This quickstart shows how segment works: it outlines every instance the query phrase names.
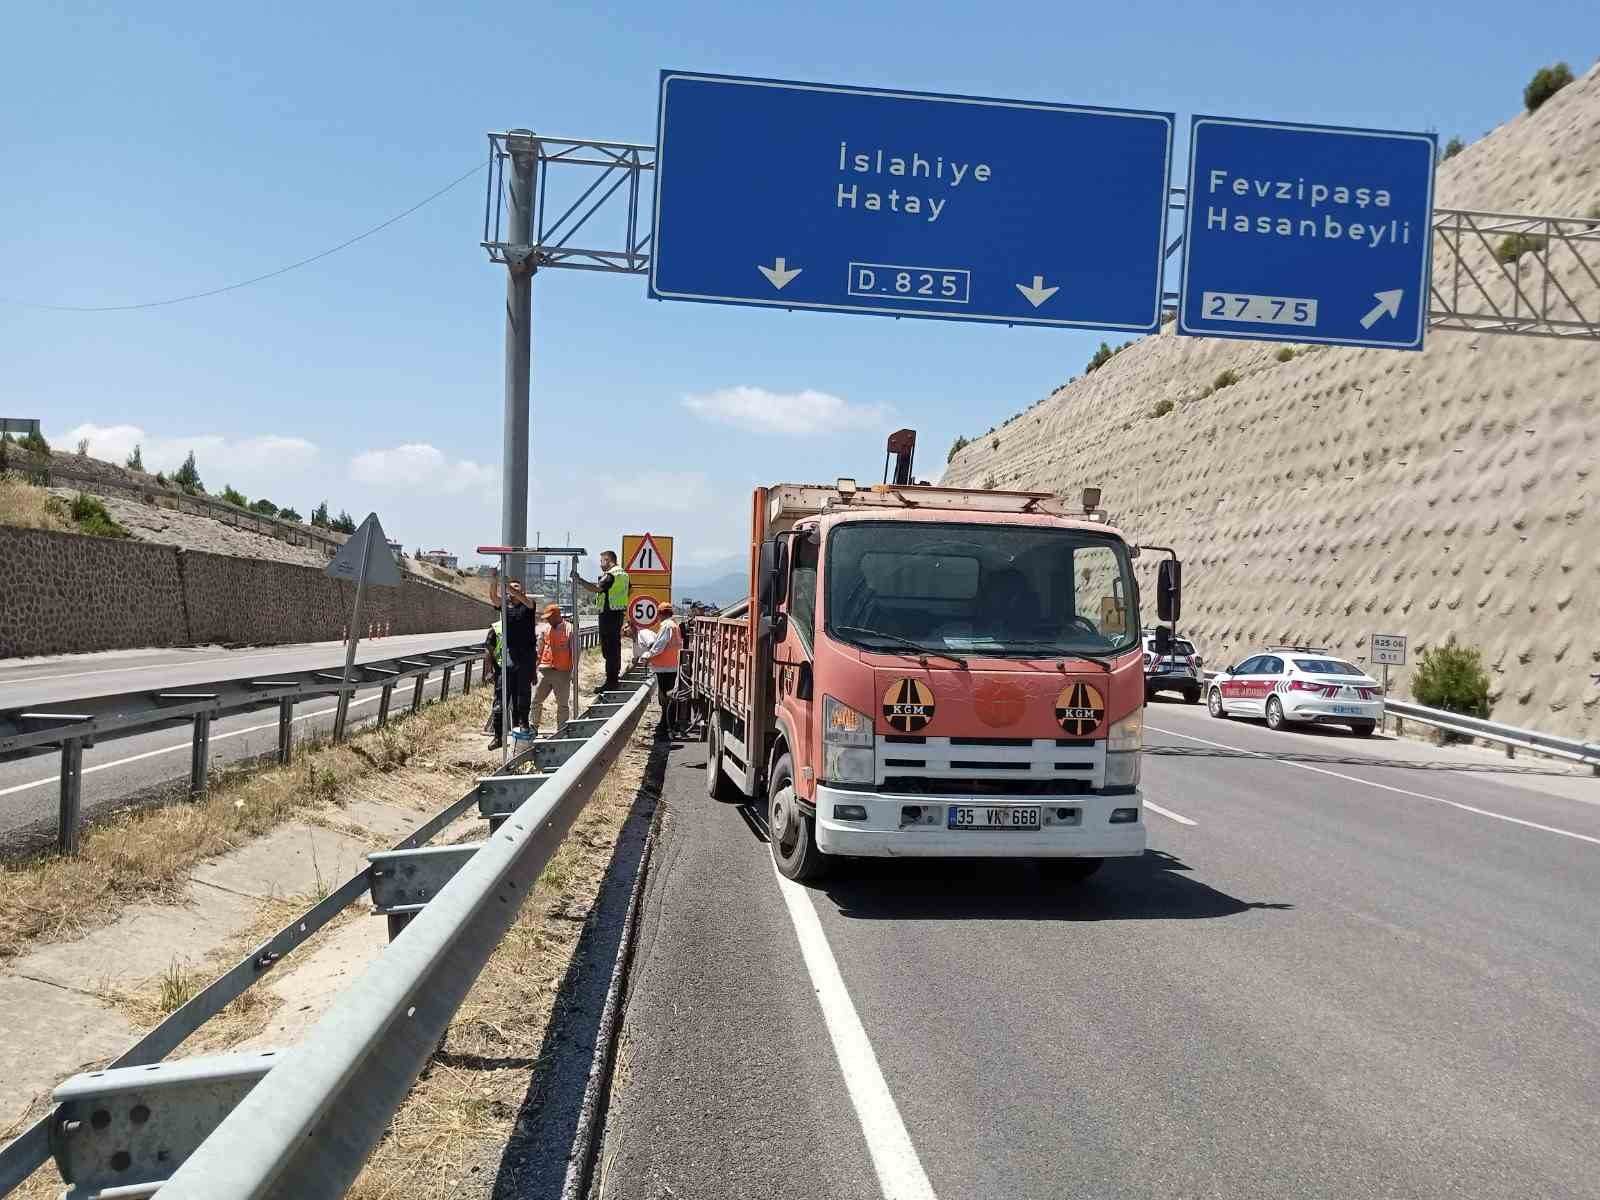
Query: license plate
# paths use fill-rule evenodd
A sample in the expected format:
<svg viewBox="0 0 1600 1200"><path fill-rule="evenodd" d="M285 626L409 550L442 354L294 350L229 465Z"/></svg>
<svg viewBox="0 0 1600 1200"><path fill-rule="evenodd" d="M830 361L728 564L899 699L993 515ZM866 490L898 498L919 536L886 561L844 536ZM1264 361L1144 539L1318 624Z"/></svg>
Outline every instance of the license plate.
<svg viewBox="0 0 1600 1200"><path fill-rule="evenodd" d="M952 806L948 810L948 828L952 830L1039 830L1041 826L1041 808L1033 806Z"/></svg>
<svg viewBox="0 0 1600 1200"><path fill-rule="evenodd" d="M1338 715L1350 715L1357 716L1362 715L1362 711L1359 707L1350 705L1336 705L1332 705L1332 712Z"/></svg>

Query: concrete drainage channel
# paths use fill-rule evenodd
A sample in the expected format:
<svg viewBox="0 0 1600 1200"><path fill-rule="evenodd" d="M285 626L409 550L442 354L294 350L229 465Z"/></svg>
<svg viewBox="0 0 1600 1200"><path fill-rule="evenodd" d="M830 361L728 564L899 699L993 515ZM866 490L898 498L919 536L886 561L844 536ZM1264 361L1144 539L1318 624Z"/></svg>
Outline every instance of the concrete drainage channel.
<svg viewBox="0 0 1600 1200"><path fill-rule="evenodd" d="M602 693L581 716L505 765L363 869L243 958L103 1070L74 1076L55 1091L56 1107L0 1152L0 1196L6 1195L53 1156L73 1200L129 1200L134 1197L335 1197L346 1192L446 1032L449 1022L599 783L629 740L651 696L648 676L634 670L619 691ZM295 1047L161 1062L181 1043L363 894L389 922L391 942ZM609 1073L624 980L655 824L651 825L630 897L589 1070L574 1153L566 1168L571 1195L583 1185ZM489 837L468 846L428 848L427 842L474 806L489 825Z"/></svg>

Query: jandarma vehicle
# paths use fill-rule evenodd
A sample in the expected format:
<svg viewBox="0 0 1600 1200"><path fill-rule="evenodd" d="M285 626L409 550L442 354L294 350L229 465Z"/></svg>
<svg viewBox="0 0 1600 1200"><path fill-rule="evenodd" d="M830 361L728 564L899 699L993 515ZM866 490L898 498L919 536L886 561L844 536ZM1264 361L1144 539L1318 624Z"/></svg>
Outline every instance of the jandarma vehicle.
<svg viewBox="0 0 1600 1200"><path fill-rule="evenodd" d="M1270 729L1278 730L1295 723L1346 724L1357 736L1370 736L1383 718L1384 704L1379 684L1360 667L1329 655L1326 650L1308 647L1276 647L1242 660L1216 675L1207 686L1208 709L1213 717L1264 717Z"/></svg>

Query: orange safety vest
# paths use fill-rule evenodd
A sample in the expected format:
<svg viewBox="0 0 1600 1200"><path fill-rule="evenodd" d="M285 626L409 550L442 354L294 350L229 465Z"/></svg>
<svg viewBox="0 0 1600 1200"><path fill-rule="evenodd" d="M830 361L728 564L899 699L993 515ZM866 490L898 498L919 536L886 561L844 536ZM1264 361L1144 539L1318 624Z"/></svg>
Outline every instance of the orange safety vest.
<svg viewBox="0 0 1600 1200"><path fill-rule="evenodd" d="M682 640L679 628L675 621L663 626L657 633L658 640L650 655L649 664L655 671L677 671L679 664L679 658ZM665 647L660 644L663 639L668 643Z"/></svg>
<svg viewBox="0 0 1600 1200"><path fill-rule="evenodd" d="M571 647L571 625L563 621L559 627L547 627L545 635L541 642L539 661L541 667L557 670L570 670L573 666Z"/></svg>

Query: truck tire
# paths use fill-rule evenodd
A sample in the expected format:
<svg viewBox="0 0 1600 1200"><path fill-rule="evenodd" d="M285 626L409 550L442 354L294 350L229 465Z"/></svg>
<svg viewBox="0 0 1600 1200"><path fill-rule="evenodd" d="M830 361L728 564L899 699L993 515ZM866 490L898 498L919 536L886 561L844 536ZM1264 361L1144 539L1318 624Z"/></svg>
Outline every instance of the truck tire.
<svg viewBox="0 0 1600 1200"><path fill-rule="evenodd" d="M722 803L742 803L745 799L722 769L721 721L719 713L713 712L707 723L706 743L707 757L705 772L705 788L708 799Z"/></svg>
<svg viewBox="0 0 1600 1200"><path fill-rule="evenodd" d="M1054 883L1072 885L1082 883L1100 870L1106 861L1102 858L1051 858L1036 860L1041 874Z"/></svg>
<svg viewBox="0 0 1600 1200"><path fill-rule="evenodd" d="M768 784L769 801L768 822L773 859L780 873L786 878L803 883L811 882L821 877L827 869L827 857L816 845L814 820L801 810L795 791L792 760L787 751L775 761Z"/></svg>

